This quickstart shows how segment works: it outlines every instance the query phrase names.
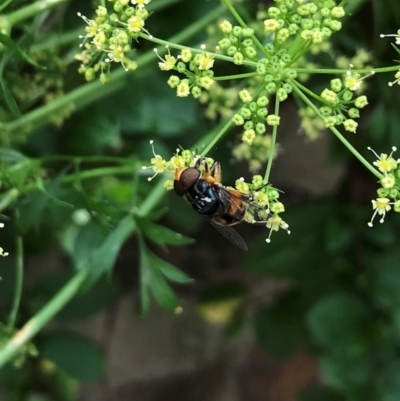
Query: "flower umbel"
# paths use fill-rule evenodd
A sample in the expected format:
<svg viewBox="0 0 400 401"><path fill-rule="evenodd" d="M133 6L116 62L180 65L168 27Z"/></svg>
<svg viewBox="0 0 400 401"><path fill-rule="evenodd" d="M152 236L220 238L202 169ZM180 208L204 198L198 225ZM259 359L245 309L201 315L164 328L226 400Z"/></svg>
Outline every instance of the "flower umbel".
<svg viewBox="0 0 400 401"><path fill-rule="evenodd" d="M369 223L368 224L369 228L373 226L373 221L375 217L377 214L382 216L379 223L383 223L387 212L391 209L391 205L394 203L390 203L390 199L386 198L377 198L376 200L372 200L372 204L373 210L375 210L371 219Z"/></svg>
<svg viewBox="0 0 400 401"><path fill-rule="evenodd" d="M393 153L398 149L394 146L393 145L391 153L389 155L385 154L380 154L380 156L370 147L366 148L369 150L374 153L378 160L373 162L373 163L379 170L385 174L396 169L397 169L399 162L400 164L400 159L395 160L392 156L393 156Z"/></svg>

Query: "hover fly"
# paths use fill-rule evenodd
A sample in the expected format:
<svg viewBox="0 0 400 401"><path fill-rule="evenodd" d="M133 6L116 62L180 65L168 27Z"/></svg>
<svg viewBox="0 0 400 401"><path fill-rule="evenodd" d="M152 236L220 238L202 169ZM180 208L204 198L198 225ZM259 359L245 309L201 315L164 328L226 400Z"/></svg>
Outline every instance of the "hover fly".
<svg viewBox="0 0 400 401"><path fill-rule="evenodd" d="M259 208L251 200L249 196L233 188L223 186L221 183L221 168L220 163L215 162L210 169L208 164L201 159L199 159L194 167L185 167L176 169L174 177L174 189L177 195L184 197L196 212L202 216L227 239L242 250L247 250L248 248L244 240L232 226L236 225L245 220L245 215L249 208L254 209ZM199 168L202 163L204 166L204 174Z"/></svg>

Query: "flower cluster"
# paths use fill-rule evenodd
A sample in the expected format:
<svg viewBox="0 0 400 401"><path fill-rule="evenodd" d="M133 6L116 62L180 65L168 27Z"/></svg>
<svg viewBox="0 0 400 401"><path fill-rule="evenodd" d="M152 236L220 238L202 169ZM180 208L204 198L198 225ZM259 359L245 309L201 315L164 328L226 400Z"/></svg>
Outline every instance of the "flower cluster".
<svg viewBox="0 0 400 401"><path fill-rule="evenodd" d="M290 235L289 226L279 215L285 211L285 207L279 200L279 191L269 185L265 185L262 176L258 175L254 175L250 183L245 182L243 178L236 180L235 185L236 189L245 194L249 197L248 206L245 217L245 221L252 224L257 223L265 223L266 227L270 230L269 235L266 240L268 244L271 240L272 232L281 229L285 230Z"/></svg>
<svg viewBox="0 0 400 401"><path fill-rule="evenodd" d="M151 1L149 0L110 0L113 4L113 13L109 13L106 7L98 6L96 10L96 18L91 20L79 13L77 14L87 23L86 34L79 37L84 40L80 47L84 47L83 52L77 55L76 59L82 62L79 72L84 74L87 81L89 81L95 78L96 74L100 73L100 79L103 83L107 81L111 62L120 63L126 71L130 70L132 71L137 68L137 64L128 57L132 49L132 42L137 39L142 32L147 32L144 27L149 14L145 6Z"/></svg>
<svg viewBox="0 0 400 401"><path fill-rule="evenodd" d="M355 134L358 124L354 119L360 117L359 110L368 104L366 96L359 96L354 99L354 91L358 89L359 85L365 77L361 77L359 74L348 71L344 80L336 78L331 80L330 85L330 89L324 89L320 96L325 105L319 108L325 127L329 128L334 126L343 125L344 129Z"/></svg>
<svg viewBox="0 0 400 401"><path fill-rule="evenodd" d="M213 77L214 73L212 70L214 63L214 55L208 52L201 52L194 54L190 48L184 48L177 57L172 56L167 46L168 53L164 58L160 57L159 68L164 71L174 70L186 77L182 78L176 75L171 75L168 80L168 85L172 88L176 89L178 97L188 97L190 93L195 99L200 98L204 90L210 90L214 83ZM158 54L158 49L153 50Z"/></svg>
<svg viewBox="0 0 400 401"><path fill-rule="evenodd" d="M389 155L383 154L378 155L376 152L369 147L368 149L373 152L378 159L373 163L383 175L379 182L381 187L377 190L378 198L372 201L372 205L374 212L372 218L368 224L371 228L373 225L373 221L377 214L381 216L380 223L383 223L387 212L391 210L392 206L394 211L400 213L400 159L393 159L393 153L397 150L396 147L392 147L392 151Z"/></svg>
<svg viewBox="0 0 400 401"><path fill-rule="evenodd" d="M306 3L302 1L288 0L278 2L277 7L271 7L266 11L270 19L264 20L265 32L275 32L277 43L283 43L291 36L296 35L300 30L300 35L302 39L315 44L321 43L332 35L332 33L340 30L343 24L338 20L345 16L344 7L336 6L335 1L331 0L318 3L314 2Z"/></svg>
<svg viewBox="0 0 400 401"><path fill-rule="evenodd" d="M155 153L154 145L154 141L152 139L150 143L154 157L150 159L151 165L149 166L142 166L143 170L149 169L153 170L154 174L153 176L148 178L148 181L150 181L158 175L164 172L174 173L176 169L184 167L194 167L197 161L201 158L211 167L214 162L212 158L208 158L197 155L193 152L189 150L180 149L178 148L175 153L169 160L165 160L162 156ZM164 183L164 187L168 190L173 190L173 180L169 179ZM198 166L201 168L203 166Z"/></svg>
<svg viewBox="0 0 400 401"><path fill-rule="evenodd" d="M239 26L233 26L229 21L225 20L219 25L221 31L227 36L218 42L220 48L225 51L225 53L233 59L233 63L237 65L242 65L246 59L257 61L257 52L252 38L254 34L254 30L250 28L243 28Z"/></svg>
<svg viewBox="0 0 400 401"><path fill-rule="evenodd" d="M266 123L270 125L279 125L279 117L274 115L268 115L268 111L267 106L269 102L268 98L265 96L260 96L255 102L247 89L244 89L239 92L239 98L245 105L240 109L238 113L233 116L232 120L235 125L239 126L243 125L244 133L243 131L242 140L250 145L252 144L257 134L258 135L263 135L266 131Z"/></svg>
<svg viewBox="0 0 400 401"><path fill-rule="evenodd" d="M245 204L247 205L246 214L244 220L251 224L263 224L271 230L266 240L269 244L272 232L281 229L286 230L289 234L288 225L279 215L285 211L284 205L279 200L279 191L269 185L264 185L263 178L259 175L254 175L251 183L246 183L243 178L236 180L235 186L237 190L244 194ZM154 148L153 141L149 141L152 147L153 155L150 166L142 166L142 169L152 169L155 174L147 179L150 181L160 173L167 172L174 174L176 169L186 167L194 167L196 164L200 170L204 170L204 162L210 167L215 163L213 159L200 156L187 149L177 149L176 153L168 160L163 159L160 155L156 154ZM168 190L173 190L174 181L171 179L167 179L163 186ZM202 163L197 163L200 158Z"/></svg>
<svg viewBox="0 0 400 401"><path fill-rule="evenodd" d="M398 47L400 44L400 28L397 32L397 34L381 34L380 36L381 38L388 37L395 37L395 45L393 45L393 46L397 52L398 53L400 54L400 48ZM394 86L392 85L399 84L400 86L400 67L399 69L395 75L395 80L391 82L389 82L388 86Z"/></svg>

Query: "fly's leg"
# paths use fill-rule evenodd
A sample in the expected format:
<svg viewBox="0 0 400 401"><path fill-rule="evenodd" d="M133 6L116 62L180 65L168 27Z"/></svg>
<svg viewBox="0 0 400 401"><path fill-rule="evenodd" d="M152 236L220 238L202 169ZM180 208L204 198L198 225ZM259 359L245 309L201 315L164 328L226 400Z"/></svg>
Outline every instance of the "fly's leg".
<svg viewBox="0 0 400 401"><path fill-rule="evenodd" d="M221 167L219 162L215 162L211 168L211 170L206 162L204 165L205 171L204 176L204 180L209 184L215 184L219 185L221 182Z"/></svg>

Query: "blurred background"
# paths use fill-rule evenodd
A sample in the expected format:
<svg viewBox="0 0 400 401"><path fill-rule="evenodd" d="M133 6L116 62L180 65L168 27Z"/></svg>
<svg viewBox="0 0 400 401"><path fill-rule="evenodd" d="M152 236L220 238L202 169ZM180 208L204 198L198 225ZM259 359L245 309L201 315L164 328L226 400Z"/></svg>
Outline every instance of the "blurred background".
<svg viewBox="0 0 400 401"><path fill-rule="evenodd" d="M302 125L297 102L293 99L283 102L278 137L280 151L272 170L270 182L283 191L280 197L286 208L285 219L290 225L291 236L278 231L266 245L267 231L261 227L242 224L237 228L249 247L249 252L241 252L200 219L183 200L168 192L163 199L160 224L195 239L195 243L183 247L171 246L165 251L149 241L149 250L195 279L192 284L172 285L182 307L173 315L154 303L145 317L138 312L140 278L138 241L135 234L125 242L111 274L100 279L89 290L75 297L33 341L40 354L17 368L10 364L0 371L1 399L17 401L83 400L88 401L124 400L235 401L399 401L400 393L400 217L390 212L384 224L366 225L372 215L371 200L376 198L377 180L330 133L319 129L312 135ZM166 83L169 76L154 64L125 75L123 87L65 116L54 115L55 123L22 132L17 140L4 137L2 145L36 159L54 155L106 155L149 160L152 156L149 140L154 140L157 153L168 159L179 145L188 149L221 120L223 101L215 113L193 98L179 99ZM19 200L25 251L24 287L17 327L21 326L74 275L68 245L71 211L56 202L46 202L28 196ZM400 26L399 0L348 0L351 13L343 22L343 29L331 38L331 46L308 56L304 63L327 68L345 68L362 54L365 66L380 67L394 65L400 57L381 33L396 33ZM394 72L369 77L364 88L370 104L363 110L357 134L344 134L371 163L375 158L367 149L369 145L379 153L389 153L392 146L400 147L399 86L389 87L388 82L394 80ZM78 208L88 204L100 215L108 215L111 208L123 208L132 190L132 177L108 176L84 181L88 199L80 199L68 188L63 188L60 197ZM218 1L169 1L145 23L155 37L168 38L219 5ZM46 75L63 86L45 88L62 96L85 83L72 56L79 51L77 39L40 54L53 67ZM83 25L76 12L91 16L93 3L73 0L33 20L38 41L54 33L72 32ZM223 183L231 186L238 177L251 178L247 163L234 156L242 133L234 128L207 155L222 163ZM14 230L0 230L0 243L12 256L0 259L0 321L6 321L14 295ZM23 97L40 87L28 65L19 62L7 77L18 104L25 114L44 103L43 97ZM110 231L107 225L91 220L80 233L80 255L90 251L101 233ZM248 22L274 2L248 0L236 4L244 19ZM306 85L319 94L336 75L309 76ZM205 41L215 42L216 24L212 24L187 44L197 46ZM141 200L156 184L138 175L137 195ZM48 177L53 177L66 166L56 162L47 168ZM237 70L220 62L215 74L224 75ZM138 53L151 49L154 44L139 40ZM12 120L5 107L0 110L3 122ZM28 2L16 1L10 7L20 8ZM28 27L23 26L14 34L22 36Z"/></svg>

